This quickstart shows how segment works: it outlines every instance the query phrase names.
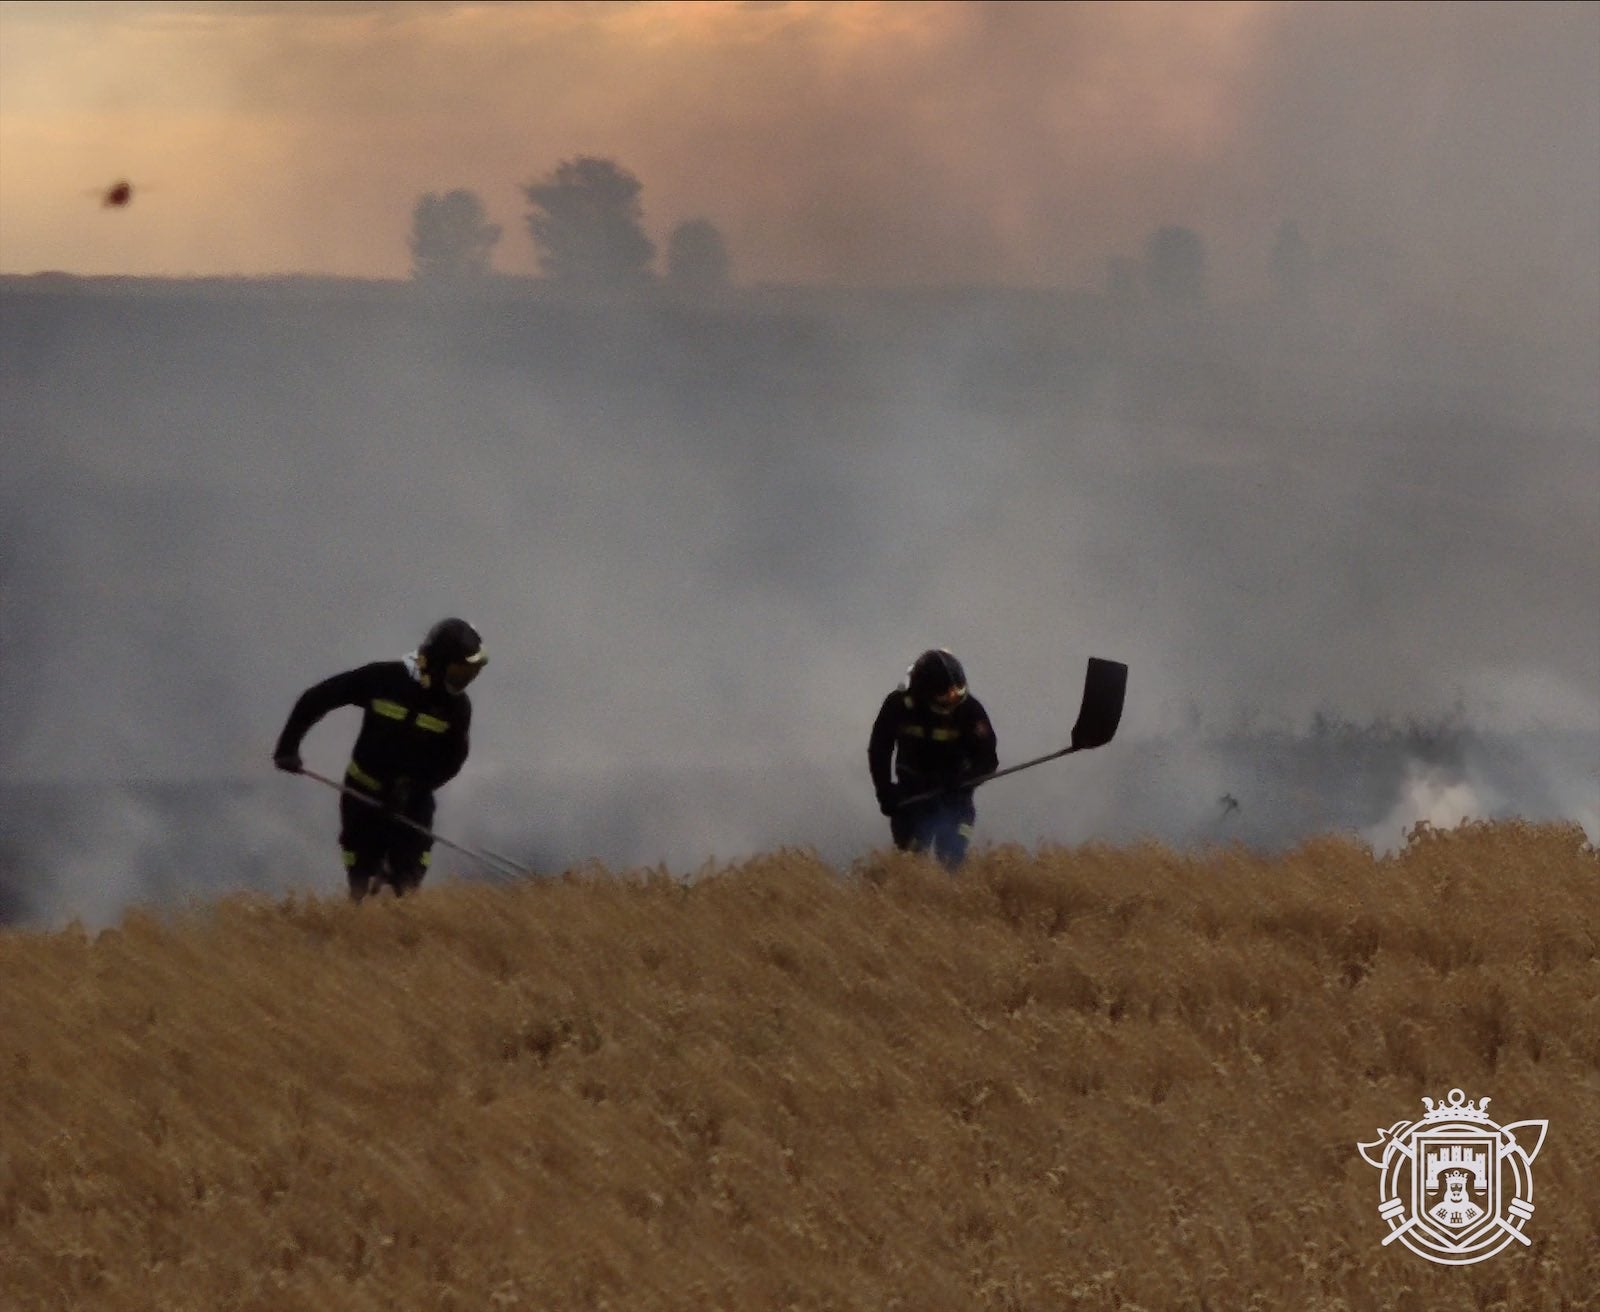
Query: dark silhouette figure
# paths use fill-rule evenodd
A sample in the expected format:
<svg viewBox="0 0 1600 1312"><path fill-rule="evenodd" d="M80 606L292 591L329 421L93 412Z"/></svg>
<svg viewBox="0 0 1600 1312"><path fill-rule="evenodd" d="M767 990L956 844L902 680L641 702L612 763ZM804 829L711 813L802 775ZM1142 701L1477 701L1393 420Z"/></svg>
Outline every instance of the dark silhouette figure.
<svg viewBox="0 0 1600 1312"><path fill-rule="evenodd" d="M908 670L906 682L885 698L870 733L868 752L870 773L881 812L890 819L892 841L900 850L932 851L947 869L954 870L963 862L976 818L973 789L962 784L995 771L998 757L994 732L984 707L969 693L965 672L959 660L945 648L923 652Z"/></svg>
<svg viewBox="0 0 1600 1312"><path fill-rule="evenodd" d="M346 772L340 804L340 844L352 900L359 901L387 881L402 896L418 887L426 874L433 840L425 831L432 824L435 791L457 775L468 756L472 706L465 690L488 661L479 633L463 619L450 618L433 625L418 650L399 660L374 662L337 674L310 687L297 699L274 749L274 765L293 774L304 770L299 748L306 733L332 710L345 706L362 707L363 717Z"/></svg>

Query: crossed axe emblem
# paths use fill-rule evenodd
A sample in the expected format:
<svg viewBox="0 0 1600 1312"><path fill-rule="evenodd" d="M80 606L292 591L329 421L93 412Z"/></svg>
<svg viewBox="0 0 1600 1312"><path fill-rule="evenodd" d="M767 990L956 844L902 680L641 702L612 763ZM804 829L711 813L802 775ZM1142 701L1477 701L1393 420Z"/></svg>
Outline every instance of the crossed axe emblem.
<svg viewBox="0 0 1600 1312"><path fill-rule="evenodd" d="M1428 1123L1400 1120L1386 1129L1379 1129L1377 1140L1357 1145L1363 1159L1382 1172L1381 1192L1387 1195L1391 1171L1402 1157L1411 1162L1413 1170L1421 1170L1414 1134ZM1497 1126L1490 1122L1472 1128L1491 1134L1495 1143L1497 1167L1509 1157L1520 1157L1524 1166L1528 1168L1541 1149L1548 1129L1548 1120L1525 1120ZM1507 1215L1497 1215L1488 1222L1491 1232L1501 1232L1528 1247L1532 1242L1521 1228L1534 1212L1534 1204L1519 1195L1506 1204ZM1409 1214L1406 1199L1386 1196L1379 1206L1379 1214L1392 1228L1382 1241L1384 1247L1404 1237L1423 1221L1423 1216ZM1531 1147L1524 1147L1516 1135L1520 1130L1532 1137Z"/></svg>

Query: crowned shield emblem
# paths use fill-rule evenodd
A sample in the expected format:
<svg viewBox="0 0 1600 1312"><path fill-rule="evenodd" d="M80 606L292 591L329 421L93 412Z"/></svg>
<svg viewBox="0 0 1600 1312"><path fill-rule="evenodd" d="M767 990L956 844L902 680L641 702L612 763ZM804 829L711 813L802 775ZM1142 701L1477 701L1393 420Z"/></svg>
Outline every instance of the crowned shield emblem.
<svg viewBox="0 0 1600 1312"><path fill-rule="evenodd" d="M1531 1166L1544 1141L1549 1122L1535 1119L1499 1125L1486 1112L1490 1099L1469 1100L1461 1089L1452 1089L1446 1099L1422 1098L1427 1110L1420 1122L1398 1121L1371 1143L1357 1144L1363 1159L1380 1171L1380 1217L1389 1224L1383 1245L1398 1241L1422 1257L1441 1264L1466 1265L1490 1258L1514 1241L1526 1245L1532 1242L1523 1230L1533 1213Z"/></svg>

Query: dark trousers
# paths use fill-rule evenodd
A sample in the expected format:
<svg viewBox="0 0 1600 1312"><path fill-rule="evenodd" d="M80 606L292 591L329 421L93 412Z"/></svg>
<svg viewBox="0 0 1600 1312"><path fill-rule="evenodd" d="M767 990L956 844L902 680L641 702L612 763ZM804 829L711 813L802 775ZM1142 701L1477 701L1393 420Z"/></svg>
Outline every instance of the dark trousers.
<svg viewBox="0 0 1600 1312"><path fill-rule="evenodd" d="M892 839L898 849L919 852L931 851L946 869L953 871L963 863L971 837L976 813L971 791L948 794L900 808L890 818Z"/></svg>
<svg viewBox="0 0 1600 1312"><path fill-rule="evenodd" d="M389 813L347 794L340 798L340 844L352 899L359 900L388 882L401 896L417 888L424 878L431 858L432 839L395 820ZM399 814L425 828L431 827L435 808L433 794L422 791L411 797Z"/></svg>

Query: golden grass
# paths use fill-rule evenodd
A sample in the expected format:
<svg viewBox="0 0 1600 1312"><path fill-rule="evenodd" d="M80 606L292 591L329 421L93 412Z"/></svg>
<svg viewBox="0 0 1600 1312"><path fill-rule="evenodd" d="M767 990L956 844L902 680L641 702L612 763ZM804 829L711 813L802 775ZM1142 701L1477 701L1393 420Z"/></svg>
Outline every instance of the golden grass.
<svg viewBox="0 0 1600 1312"><path fill-rule="evenodd" d="M840 875L804 853L780 853L683 884L664 877L582 874L510 887L445 882L406 902L233 899L165 923L137 914L111 932L0 935L0 1303L9 1309L316 1309L916 1309L1571 1309L1600 1307L1600 865L1575 828L1491 824L1420 837L1387 861L1343 840L1317 840L1283 857L1095 848L980 853L955 881L920 859L881 854ZM1382 1239L1377 1178L1354 1145L1455 1087L1492 1099L1500 1121L1548 1116L1552 1130L1536 1166L1532 1239L1472 1268L1440 1268Z"/></svg>

